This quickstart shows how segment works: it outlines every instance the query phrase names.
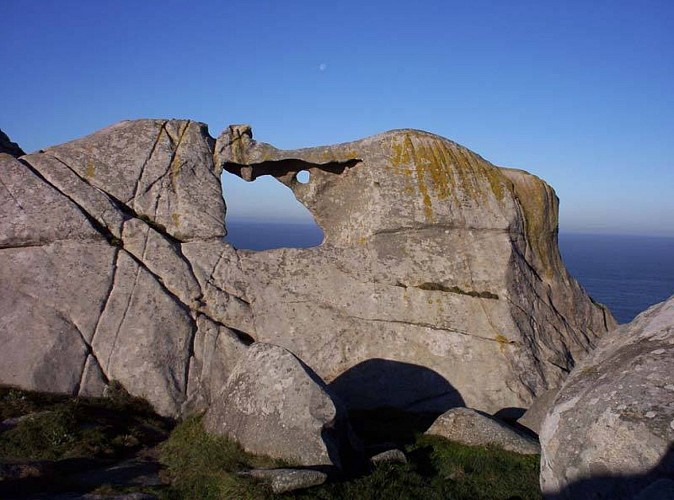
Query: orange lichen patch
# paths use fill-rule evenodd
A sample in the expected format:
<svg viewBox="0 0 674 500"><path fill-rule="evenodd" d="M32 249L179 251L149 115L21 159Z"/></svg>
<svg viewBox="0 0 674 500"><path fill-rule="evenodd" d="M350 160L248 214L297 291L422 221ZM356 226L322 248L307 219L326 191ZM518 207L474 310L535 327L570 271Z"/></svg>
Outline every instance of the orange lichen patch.
<svg viewBox="0 0 674 500"><path fill-rule="evenodd" d="M466 149L441 138L411 133L406 133L394 140L391 146L391 157L390 166L395 174L413 178L413 186L418 192L421 198L426 219L433 220L433 202L447 200L452 192L463 193L463 199L478 203L494 196L497 200L502 201L511 187L510 183L500 170Z"/></svg>
<svg viewBox="0 0 674 500"><path fill-rule="evenodd" d="M95 166L92 160L88 160L85 172L85 178L88 180L92 180L95 175Z"/></svg>
<svg viewBox="0 0 674 500"><path fill-rule="evenodd" d="M508 338L501 334L497 334L495 338L496 341L502 344L510 344L511 342Z"/></svg>
<svg viewBox="0 0 674 500"><path fill-rule="evenodd" d="M547 184L537 177L522 171L504 169L504 173L513 183L515 195L522 209L525 226L525 234L527 241L535 256L535 263L539 273L546 278L551 278L557 273L558 257L554 234L557 227L557 203L555 193Z"/></svg>

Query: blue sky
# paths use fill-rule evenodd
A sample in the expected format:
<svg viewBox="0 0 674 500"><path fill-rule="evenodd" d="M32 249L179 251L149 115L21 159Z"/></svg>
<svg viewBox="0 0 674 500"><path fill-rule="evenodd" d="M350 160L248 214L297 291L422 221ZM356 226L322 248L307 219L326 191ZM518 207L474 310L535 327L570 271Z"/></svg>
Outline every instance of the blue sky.
<svg viewBox="0 0 674 500"><path fill-rule="evenodd" d="M0 39L0 127L28 151L74 139L122 119L149 117L189 118L207 122L214 136L230 123L251 123L257 139L287 148L342 142L401 127L422 128L458 141L496 164L526 169L550 182L561 199L561 231L674 235L674 1L659 1L393 1L168 1L3 0ZM288 199L288 191L267 181L248 214L254 215L264 199L276 216L297 217L290 205L276 198ZM231 207L250 194L227 196Z"/></svg>

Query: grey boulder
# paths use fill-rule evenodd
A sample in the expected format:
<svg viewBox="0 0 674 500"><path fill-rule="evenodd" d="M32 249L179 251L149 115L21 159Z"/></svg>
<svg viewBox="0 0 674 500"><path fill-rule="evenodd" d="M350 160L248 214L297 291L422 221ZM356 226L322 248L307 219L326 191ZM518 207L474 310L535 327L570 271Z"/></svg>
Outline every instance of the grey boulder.
<svg viewBox="0 0 674 500"><path fill-rule="evenodd" d="M208 307L202 300L211 271L193 264L186 256L187 246L198 255L207 247L218 257L229 247L223 242L225 210L220 188L219 173L212 161L213 140L203 124L187 120L141 120L116 124L89 136L17 159L0 153L0 318L0 341L3 346L0 382L30 389L100 397L111 379L119 381L132 395L145 397L160 413L176 417L189 410L203 410L210 399L212 387L219 390L245 344L226 324L245 329L246 304L222 290L217 307ZM233 305L238 320L230 320Z"/></svg>
<svg viewBox="0 0 674 500"><path fill-rule="evenodd" d="M207 431L233 438L247 451L280 459L296 465L341 465L340 456L342 444L348 443L349 430L346 417L340 404L335 401L320 378L290 351L274 345L254 342L247 350L233 370L223 390L213 401L205 415L204 426Z"/></svg>
<svg viewBox="0 0 674 500"><path fill-rule="evenodd" d="M255 469L242 474L264 482L268 484L274 494L280 494L320 485L324 483L328 477L326 473L317 470L305 469L296 469L285 468L281 469Z"/></svg>
<svg viewBox="0 0 674 500"><path fill-rule="evenodd" d="M544 493L561 498L633 498L644 488L660 479L672 480L674 472L674 296L666 301L650 308L629 324L620 327L605 337L595 351L576 367L560 391L542 426L540 437L542 447L541 486Z"/></svg>
<svg viewBox="0 0 674 500"><path fill-rule="evenodd" d="M540 447L536 440L517 431L505 424L469 408L454 408L439 416L425 434L442 436L452 441L473 446L494 446L520 454L540 454Z"/></svg>

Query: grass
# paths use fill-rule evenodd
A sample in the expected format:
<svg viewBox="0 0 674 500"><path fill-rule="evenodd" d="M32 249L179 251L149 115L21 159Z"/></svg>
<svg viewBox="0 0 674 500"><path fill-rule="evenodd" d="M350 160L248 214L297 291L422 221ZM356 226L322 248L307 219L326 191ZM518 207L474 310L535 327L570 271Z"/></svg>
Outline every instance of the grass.
<svg viewBox="0 0 674 500"><path fill-rule="evenodd" d="M114 459L124 456L144 446L151 446L166 438L172 426L171 422L156 415L145 401L129 396L118 384L112 384L109 398L75 398L59 395L18 390L10 387L0 387L0 421L13 418L22 417L16 425L0 433L0 459L5 461L61 460L69 458Z"/></svg>
<svg viewBox="0 0 674 500"><path fill-rule="evenodd" d="M160 460L166 467L167 478L171 481L171 488L166 492L166 497L172 499L193 499L213 500L226 498L249 499L262 499L271 497L271 493L262 485L248 478L237 476L237 472L254 468L283 466L282 462L268 458L256 456L245 452L237 443L225 437L210 435L204 431L200 416L192 416L179 424L166 442L161 445Z"/></svg>
<svg viewBox="0 0 674 500"><path fill-rule="evenodd" d="M249 469L288 466L280 461L247 453L236 443L225 437L209 435L204 431L200 416L189 417L171 430L173 423L156 415L145 401L129 396L120 386L113 384L108 398L72 398L0 387L0 420L28 415L14 427L0 432L0 463L33 460L59 460L80 457L105 461L121 460L138 450L158 445L158 457L164 468L162 475L168 485L140 489L165 500L192 499L322 499L326 500L369 499L530 499L541 498L538 482L539 457L520 455L495 448L464 446L436 436L420 435L430 417L426 415L410 415L398 410L383 409L351 414L354 427L368 446L388 441L394 442L405 450L409 463L381 463L348 478L335 478L326 484L290 494L274 496L266 486L238 473ZM95 492L101 494L130 493L139 489L100 484ZM69 491L70 484L46 485L54 491Z"/></svg>
<svg viewBox="0 0 674 500"><path fill-rule="evenodd" d="M199 417L193 417L180 424L162 447L161 456L173 485L164 495L171 499L219 499L223 498L266 499L270 498L340 500L363 499L421 499L425 500L444 499L530 499L541 498L538 482L539 457L514 453L495 448L467 446L451 442L441 437L417 435L405 448L408 458L408 464L383 463L376 466L359 477L345 479L289 494L274 497L264 486L249 479L237 476L236 472L256 467L271 467L283 465L276 461L248 454L227 438L211 436L204 432ZM386 412L391 420L386 427L385 436L399 423L403 417Z"/></svg>

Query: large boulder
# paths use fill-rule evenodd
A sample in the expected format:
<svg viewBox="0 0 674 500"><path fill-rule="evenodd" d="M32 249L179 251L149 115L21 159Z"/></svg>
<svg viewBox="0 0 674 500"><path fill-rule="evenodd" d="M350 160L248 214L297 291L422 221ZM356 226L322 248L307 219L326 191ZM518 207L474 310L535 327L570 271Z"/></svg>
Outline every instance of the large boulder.
<svg viewBox="0 0 674 500"><path fill-rule="evenodd" d="M1 383L74 394L101 395L112 378L122 383L131 394L146 397L161 413L174 416L205 409L222 388L247 345L256 340L281 345L307 361L350 408L385 406L440 413L458 404L493 413L505 408L524 408L542 391L559 386L570 369L614 323L609 311L593 302L564 269L557 247L557 197L547 184L526 172L498 168L456 143L421 131L400 130L341 145L284 152L253 140L249 126L230 126L215 142L204 124L188 120L138 120L119 123L83 138L17 159L0 153L0 300ZM249 180L268 174L289 186L322 225L327 239L320 248L255 252L237 250L221 240L226 233L220 175L222 167ZM312 174L305 185L295 178L302 169Z"/></svg>
<svg viewBox="0 0 674 500"><path fill-rule="evenodd" d="M205 429L215 434L226 435L236 440L247 451L280 459L296 465L341 465L340 456L342 446L348 446L350 433L346 416L343 407L335 401L325 385L315 373L293 354L285 349L271 344L253 343L234 369L221 393L213 401L204 418Z"/></svg>
<svg viewBox="0 0 674 500"><path fill-rule="evenodd" d="M661 479L674 479L674 296L642 313L629 325L624 325L605 337L595 351L575 368L557 396L542 426L540 437L542 447L541 484L544 493L561 498L632 498L648 485Z"/></svg>
<svg viewBox="0 0 674 500"><path fill-rule="evenodd" d="M502 422L469 408L456 408L446 412L437 418L425 434L441 436L453 441L472 446L494 446L520 454L540 454L540 446L536 440L519 432Z"/></svg>
<svg viewBox="0 0 674 500"><path fill-rule="evenodd" d="M201 301L208 279L204 270L195 268L185 255L185 246L197 253L203 244L224 256L229 247L220 240L225 233L223 201L219 183L219 173L212 161L213 141L202 123L176 120L143 120L120 123L87 137L17 159L0 154L0 214L0 340L3 346L3 361L0 365L0 382L30 389L87 395L102 395L110 379L120 381L132 394L147 398L161 414L177 416L187 408L204 408L211 395L211 381L218 392L244 345L235 331L225 325L229 303L233 304L237 317L245 318L245 304L223 291L216 315ZM210 240L218 242L218 250L213 249Z"/></svg>

